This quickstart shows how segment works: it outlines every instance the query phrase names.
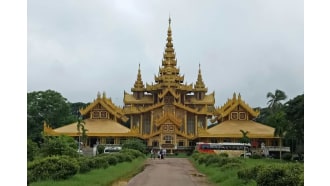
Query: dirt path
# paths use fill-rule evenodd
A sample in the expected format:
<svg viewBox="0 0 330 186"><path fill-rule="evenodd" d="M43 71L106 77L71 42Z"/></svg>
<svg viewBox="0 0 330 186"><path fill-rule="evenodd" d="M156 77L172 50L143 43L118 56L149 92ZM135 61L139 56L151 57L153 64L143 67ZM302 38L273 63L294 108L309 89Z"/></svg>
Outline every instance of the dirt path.
<svg viewBox="0 0 330 186"><path fill-rule="evenodd" d="M168 158L163 160L157 159L147 159L145 170L134 177L126 184L121 181L121 185L132 186L213 186L207 180L205 176L197 172L197 171L189 161L188 159L182 158Z"/></svg>

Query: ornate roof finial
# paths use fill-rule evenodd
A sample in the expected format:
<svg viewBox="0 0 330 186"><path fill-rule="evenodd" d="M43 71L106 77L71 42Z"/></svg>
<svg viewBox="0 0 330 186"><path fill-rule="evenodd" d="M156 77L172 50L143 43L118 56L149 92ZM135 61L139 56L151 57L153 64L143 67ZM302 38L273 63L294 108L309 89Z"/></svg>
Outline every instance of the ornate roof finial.
<svg viewBox="0 0 330 186"><path fill-rule="evenodd" d="M200 63L199 62L199 66L198 77L195 85L195 89L197 89L203 91L207 91L207 87L206 89L205 84L203 81L201 71Z"/></svg>
<svg viewBox="0 0 330 186"><path fill-rule="evenodd" d="M101 97L101 95L99 91L98 90L97 97L99 100Z"/></svg>
<svg viewBox="0 0 330 186"><path fill-rule="evenodd" d="M171 23L171 18L169 14L169 26Z"/></svg>
<svg viewBox="0 0 330 186"><path fill-rule="evenodd" d="M106 99L106 93L107 92L103 91L103 97L101 98Z"/></svg>
<svg viewBox="0 0 330 186"><path fill-rule="evenodd" d="M132 91L143 91L144 87L143 82L141 77L140 62L139 65L137 77L137 81L136 79L133 89L132 87Z"/></svg>

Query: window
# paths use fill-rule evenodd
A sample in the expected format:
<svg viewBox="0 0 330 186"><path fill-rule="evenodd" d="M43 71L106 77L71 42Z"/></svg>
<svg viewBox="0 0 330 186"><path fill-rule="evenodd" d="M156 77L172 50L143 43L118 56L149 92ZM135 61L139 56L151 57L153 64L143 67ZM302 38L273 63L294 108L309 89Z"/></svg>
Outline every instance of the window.
<svg viewBox="0 0 330 186"><path fill-rule="evenodd" d="M106 144L115 144L115 139L113 138L106 138Z"/></svg>
<svg viewBox="0 0 330 186"><path fill-rule="evenodd" d="M165 137L164 135L163 140L166 142L164 143L171 144L173 140L173 137L168 135L166 136Z"/></svg>
<svg viewBox="0 0 330 186"><path fill-rule="evenodd" d="M178 143L179 148L180 147L183 147L184 145L184 141L182 140L181 139Z"/></svg>
<svg viewBox="0 0 330 186"><path fill-rule="evenodd" d="M152 143L153 148L154 147L158 147L159 146L159 142L156 140L155 139Z"/></svg>

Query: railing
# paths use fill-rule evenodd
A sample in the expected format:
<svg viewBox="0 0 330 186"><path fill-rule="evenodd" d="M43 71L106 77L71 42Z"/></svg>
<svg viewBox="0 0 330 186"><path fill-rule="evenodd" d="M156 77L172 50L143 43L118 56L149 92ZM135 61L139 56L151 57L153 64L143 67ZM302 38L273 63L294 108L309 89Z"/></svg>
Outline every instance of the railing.
<svg viewBox="0 0 330 186"><path fill-rule="evenodd" d="M286 147L272 146L265 146L265 149L269 151L277 151L290 152L290 147Z"/></svg>

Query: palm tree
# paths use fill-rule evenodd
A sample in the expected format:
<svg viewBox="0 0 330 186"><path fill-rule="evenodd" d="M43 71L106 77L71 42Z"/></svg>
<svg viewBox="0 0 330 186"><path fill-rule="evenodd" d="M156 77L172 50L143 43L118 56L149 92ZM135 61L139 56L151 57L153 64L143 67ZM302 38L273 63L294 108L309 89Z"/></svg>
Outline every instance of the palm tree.
<svg viewBox="0 0 330 186"><path fill-rule="evenodd" d="M79 139L79 150L81 149L80 144L81 146L81 136L83 136L83 139L86 135L87 128L86 130L85 127L85 121L81 119L83 118L79 117L78 118L77 124L77 128ZM82 130L82 134L81 132Z"/></svg>
<svg viewBox="0 0 330 186"><path fill-rule="evenodd" d="M282 106L282 103L279 101L282 101L286 99L287 97L285 93L281 90L276 89L274 95L272 92L268 92L267 94L267 98L271 98L270 99L267 103L268 103L268 107L273 111Z"/></svg>
<svg viewBox="0 0 330 186"><path fill-rule="evenodd" d="M278 110L278 111L274 113L268 117L268 123L275 127L274 134L275 137L279 137L280 155L280 160L282 157L282 139L284 138L286 131L288 127L288 121L286 118L285 112L282 110Z"/></svg>
<svg viewBox="0 0 330 186"><path fill-rule="evenodd" d="M279 147L280 145L280 161L282 158L282 139L284 136L284 131L285 133L284 129L283 124L279 124L277 125L276 126L276 127L274 131L274 136L278 136L280 140L279 143L280 141Z"/></svg>
<svg viewBox="0 0 330 186"><path fill-rule="evenodd" d="M242 134L242 138L240 140L241 143L246 144L244 143L249 143L250 141L249 137L247 136L248 132L249 131L246 131L240 130ZM244 147L244 159L245 157L245 153L246 155L245 150L245 144Z"/></svg>

